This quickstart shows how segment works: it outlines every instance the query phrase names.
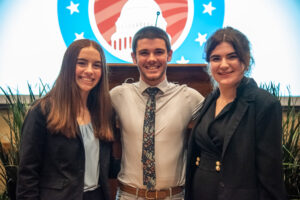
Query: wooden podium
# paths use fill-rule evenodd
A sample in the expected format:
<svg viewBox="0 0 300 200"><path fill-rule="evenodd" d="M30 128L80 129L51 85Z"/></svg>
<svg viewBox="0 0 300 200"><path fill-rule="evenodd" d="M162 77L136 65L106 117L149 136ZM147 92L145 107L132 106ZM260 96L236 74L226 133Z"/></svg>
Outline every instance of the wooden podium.
<svg viewBox="0 0 300 200"><path fill-rule="evenodd" d="M206 64L169 64L167 70L167 77L168 81L181 84L187 84L188 86L193 88L200 92L204 97L212 90L212 86L210 80L210 78L206 71ZM125 82L137 82L139 79L139 72L136 65L132 64L108 64L110 72L110 89Z"/></svg>
<svg viewBox="0 0 300 200"><path fill-rule="evenodd" d="M206 64L169 64L167 70L167 77L168 81L180 84L185 84L192 88L193 88L200 92L204 96L211 92L212 88L212 85L210 81L210 78L206 71ZM108 64L109 68L110 85L110 89L125 82L131 83L139 81L139 72L137 66L133 64ZM116 179L110 179L111 191L111 200L114 200L116 195L117 183ZM113 146L114 156L120 159L121 153L121 145L117 142ZM189 126L190 131L191 126ZM119 132L119 130L116 131Z"/></svg>

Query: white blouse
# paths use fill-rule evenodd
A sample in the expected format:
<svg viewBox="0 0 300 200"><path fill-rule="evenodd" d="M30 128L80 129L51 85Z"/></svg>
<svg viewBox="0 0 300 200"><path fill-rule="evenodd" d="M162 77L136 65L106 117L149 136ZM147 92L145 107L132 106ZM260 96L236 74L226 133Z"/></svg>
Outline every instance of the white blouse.
<svg viewBox="0 0 300 200"><path fill-rule="evenodd" d="M79 126L81 133L83 141L85 152L85 162L84 187L84 191L90 191L94 190L99 187L99 175L100 171L99 154L100 146L99 139L94 136L94 133L93 128L91 123L86 124L82 125Z"/></svg>

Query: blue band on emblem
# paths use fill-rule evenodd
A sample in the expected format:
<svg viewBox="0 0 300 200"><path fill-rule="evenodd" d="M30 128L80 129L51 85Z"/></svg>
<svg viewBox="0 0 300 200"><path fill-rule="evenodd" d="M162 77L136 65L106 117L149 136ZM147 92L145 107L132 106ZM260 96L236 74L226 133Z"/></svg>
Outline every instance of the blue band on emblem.
<svg viewBox="0 0 300 200"><path fill-rule="evenodd" d="M186 63L190 64L197 63L205 63L203 56L203 49L207 38L217 29L223 27L224 15L224 0L205 1L195 0L193 3L193 8L187 8L192 9L194 14L192 18L190 29L186 35L182 43L174 50L172 60L170 63ZM110 50L106 48L108 44L102 44L103 42L99 41L96 36L98 33L94 33L89 16L95 13L89 13L89 1L85 0L75 0L71 1L67 0L58 0L57 6L58 18L60 28L62 36L66 45L70 45L75 39L86 38L98 41L102 46L108 63L126 63L130 62L120 58L116 55L113 55Z"/></svg>

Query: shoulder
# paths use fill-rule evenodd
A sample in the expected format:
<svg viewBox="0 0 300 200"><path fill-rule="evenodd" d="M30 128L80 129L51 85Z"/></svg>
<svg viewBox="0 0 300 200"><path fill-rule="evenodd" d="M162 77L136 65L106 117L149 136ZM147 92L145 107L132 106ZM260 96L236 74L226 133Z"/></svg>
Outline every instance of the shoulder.
<svg viewBox="0 0 300 200"><path fill-rule="evenodd" d="M281 108L281 105L279 99L264 89L260 88L255 84L255 85L250 83L244 90L244 97L249 101L254 101L257 108L265 109L272 108L276 107Z"/></svg>
<svg viewBox="0 0 300 200"><path fill-rule="evenodd" d="M248 95L252 97L256 102L262 103L266 103L268 104L273 102L274 103L279 102L278 98L277 98L269 92L264 89L260 88L256 86L254 87L249 87L248 92L247 90Z"/></svg>
<svg viewBox="0 0 300 200"><path fill-rule="evenodd" d="M185 85L186 92L189 94L199 98L204 98L196 89L189 87Z"/></svg>
<svg viewBox="0 0 300 200"><path fill-rule="evenodd" d="M44 114L41 103L42 102L38 101L34 103L29 109L27 115L27 117L31 118L33 117L37 117L39 118L44 116Z"/></svg>
<svg viewBox="0 0 300 200"><path fill-rule="evenodd" d="M125 101L129 103L136 99L138 94L138 88L136 84L134 83L122 83L124 84L115 87L110 91L110 95L113 107L116 109L116 107L124 107L125 103Z"/></svg>
<svg viewBox="0 0 300 200"><path fill-rule="evenodd" d="M274 96L267 91L263 89L259 88L256 89L255 100L257 110L275 113L277 109L277 111L281 111L281 105L279 100Z"/></svg>
<svg viewBox="0 0 300 200"><path fill-rule="evenodd" d="M256 88L255 93L255 99L258 101L266 101L270 103L271 102L278 102L278 99L273 95L267 91L261 88Z"/></svg>
<svg viewBox="0 0 300 200"><path fill-rule="evenodd" d="M119 85L115 87L110 90L110 94L112 98L118 95L123 94L131 90L134 90L136 88L136 84L134 83L124 83L121 85Z"/></svg>
<svg viewBox="0 0 300 200"><path fill-rule="evenodd" d="M204 98L198 91L193 88L189 87L185 84L181 85L177 85L178 89L181 90L181 91L185 96L191 100L200 101L201 103L204 99Z"/></svg>
<svg viewBox="0 0 300 200"><path fill-rule="evenodd" d="M47 121L46 116L43 111L40 101L38 101L38 102L32 105L28 111L24 120L24 122L22 128L23 131L33 130L43 128L41 127L46 127ZM32 132L34 131L29 131Z"/></svg>
<svg viewBox="0 0 300 200"><path fill-rule="evenodd" d="M174 98L176 97L179 101L180 99L180 105L187 109L191 110L194 114L199 110L202 105L204 98L198 91L184 84L182 85L171 83L170 84L170 91L168 92L173 93L170 95Z"/></svg>
<svg viewBox="0 0 300 200"><path fill-rule="evenodd" d="M48 98L43 97L43 98L37 100L32 104L28 110L25 120L28 118L28 120L33 121L39 122L42 123L46 123L48 115L50 112L51 108L51 104Z"/></svg>

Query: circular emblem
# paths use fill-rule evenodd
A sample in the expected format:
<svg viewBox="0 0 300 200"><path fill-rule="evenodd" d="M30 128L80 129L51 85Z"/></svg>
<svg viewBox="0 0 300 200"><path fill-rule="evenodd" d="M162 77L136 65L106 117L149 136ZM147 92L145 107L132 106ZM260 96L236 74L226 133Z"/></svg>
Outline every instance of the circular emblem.
<svg viewBox="0 0 300 200"><path fill-rule="evenodd" d="M206 39L217 29L222 27L224 18L224 0L208 1L180 0L108 0L76 0L70 1L62 0L58 0L58 20L62 36L67 46L77 39L88 38L98 41L104 49L108 63L123 63L132 62L130 54L132 38L136 31L145 26L157 26L165 30L168 34L170 38L173 52L172 63L204 63L203 56L203 49Z"/></svg>

